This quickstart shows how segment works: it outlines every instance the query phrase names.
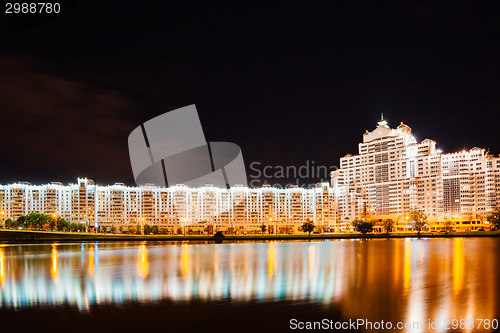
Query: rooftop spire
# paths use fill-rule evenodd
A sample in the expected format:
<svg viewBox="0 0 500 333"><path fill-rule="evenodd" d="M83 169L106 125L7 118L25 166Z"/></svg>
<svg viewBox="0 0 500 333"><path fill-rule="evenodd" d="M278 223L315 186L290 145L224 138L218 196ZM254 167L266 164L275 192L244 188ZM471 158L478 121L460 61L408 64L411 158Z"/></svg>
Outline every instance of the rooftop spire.
<svg viewBox="0 0 500 333"><path fill-rule="evenodd" d="M381 126L388 127L387 124L388 124L386 120L384 119L383 114L382 112L381 114L381 118L379 122L377 123L379 128Z"/></svg>

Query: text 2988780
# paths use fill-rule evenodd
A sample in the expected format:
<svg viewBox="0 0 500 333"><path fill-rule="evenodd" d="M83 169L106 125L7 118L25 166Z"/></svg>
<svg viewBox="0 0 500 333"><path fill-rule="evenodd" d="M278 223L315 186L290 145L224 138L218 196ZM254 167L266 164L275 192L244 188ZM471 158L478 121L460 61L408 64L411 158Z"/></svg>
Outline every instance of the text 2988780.
<svg viewBox="0 0 500 333"><path fill-rule="evenodd" d="M11 3L9 2L5 4L5 13L8 14L56 14L60 13L61 9L60 3L48 3L42 2L34 3L36 2L28 3L25 2L21 3Z"/></svg>

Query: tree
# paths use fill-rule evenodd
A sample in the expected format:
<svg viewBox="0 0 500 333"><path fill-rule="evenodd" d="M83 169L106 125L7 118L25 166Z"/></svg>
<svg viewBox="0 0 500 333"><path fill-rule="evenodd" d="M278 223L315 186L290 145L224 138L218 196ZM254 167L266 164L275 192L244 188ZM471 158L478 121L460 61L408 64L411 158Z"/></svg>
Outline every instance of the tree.
<svg viewBox="0 0 500 333"><path fill-rule="evenodd" d="M31 213L27 215L26 214L23 224L23 228L28 229L33 229L37 227L37 217L38 213Z"/></svg>
<svg viewBox="0 0 500 333"><path fill-rule="evenodd" d="M4 225L5 228L12 228L14 225L14 221L13 223L12 219L9 218L5 220Z"/></svg>
<svg viewBox="0 0 500 333"><path fill-rule="evenodd" d="M147 224L144 224L144 234L146 235L150 234L151 230L151 226Z"/></svg>
<svg viewBox="0 0 500 333"><path fill-rule="evenodd" d="M120 234L123 233L123 226L119 226L119 232Z"/></svg>
<svg viewBox="0 0 500 333"><path fill-rule="evenodd" d="M155 226L152 226L151 230L151 234L152 233L155 235L159 234L159 227L157 225L153 225Z"/></svg>
<svg viewBox="0 0 500 333"><path fill-rule="evenodd" d="M262 235L263 234L266 232L267 228L267 226L263 223L260 227Z"/></svg>
<svg viewBox="0 0 500 333"><path fill-rule="evenodd" d="M23 228L28 229L28 228L40 230L40 229L44 228L45 224L49 224L49 215L43 214L36 212L32 212L22 218L23 222L22 221L23 227Z"/></svg>
<svg viewBox="0 0 500 333"><path fill-rule="evenodd" d="M313 232L314 231L315 225L313 222L311 218L310 217L307 221L302 224L301 229L302 232L307 232L309 237L310 237L311 232Z"/></svg>
<svg viewBox="0 0 500 333"><path fill-rule="evenodd" d="M136 228L136 234L141 234L142 230L141 225L139 224L137 224L135 228Z"/></svg>
<svg viewBox="0 0 500 333"><path fill-rule="evenodd" d="M394 220L392 219L385 219L383 222L383 226L386 231L386 233L388 233L392 232L394 225Z"/></svg>
<svg viewBox="0 0 500 333"><path fill-rule="evenodd" d="M101 232L104 233L108 232L107 231L107 227L106 226L102 226L101 228Z"/></svg>
<svg viewBox="0 0 500 333"><path fill-rule="evenodd" d="M56 222L56 226L58 231L66 231L70 226L68 222L63 218L59 217L56 217L57 221Z"/></svg>
<svg viewBox="0 0 500 333"><path fill-rule="evenodd" d="M54 230L56 227L56 221L57 221L56 219L52 217L52 218L49 219L49 226L50 230Z"/></svg>
<svg viewBox="0 0 500 333"><path fill-rule="evenodd" d="M69 229L71 230L69 231L75 232L79 230L80 229L78 224L76 223L71 223Z"/></svg>
<svg viewBox="0 0 500 333"><path fill-rule="evenodd" d="M114 233L112 234L116 233L116 227L113 225L111 225L110 229L110 233Z"/></svg>
<svg viewBox="0 0 500 333"><path fill-rule="evenodd" d="M365 222L361 220L354 220L353 223L352 223L356 231L361 232L364 236L367 232L368 233L373 231L373 223L369 222Z"/></svg>
<svg viewBox="0 0 500 333"><path fill-rule="evenodd" d="M491 230L499 230L500 228L500 209L499 209L487 216L487 221L489 222L491 226Z"/></svg>
<svg viewBox="0 0 500 333"><path fill-rule="evenodd" d="M22 215L18 217L16 221L17 225L22 227L23 229L27 229L29 226L30 225L26 223L26 216Z"/></svg>
<svg viewBox="0 0 500 333"><path fill-rule="evenodd" d="M455 224L454 222L450 220L446 220L445 223L445 228L446 232L450 232L454 230Z"/></svg>
<svg viewBox="0 0 500 333"><path fill-rule="evenodd" d="M131 234L136 234L137 232L137 228L134 226L130 226L128 229L128 233Z"/></svg>
<svg viewBox="0 0 500 333"><path fill-rule="evenodd" d="M427 215L423 212L419 210L412 210L414 211L410 212L410 218L412 222L413 220L413 228L417 231L419 237L422 230L422 229L426 227L428 219Z"/></svg>

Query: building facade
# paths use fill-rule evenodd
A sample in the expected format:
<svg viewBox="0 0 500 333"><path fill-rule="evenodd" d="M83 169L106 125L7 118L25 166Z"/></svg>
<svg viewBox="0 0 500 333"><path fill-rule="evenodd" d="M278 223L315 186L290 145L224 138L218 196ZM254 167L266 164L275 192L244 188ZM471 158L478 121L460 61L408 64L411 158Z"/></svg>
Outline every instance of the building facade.
<svg viewBox="0 0 500 333"><path fill-rule="evenodd" d="M42 185L33 185L23 182L0 186L0 218L2 223L9 218L15 220L20 216L33 212L59 215L71 223L84 223L87 227L103 226L128 227L140 224L156 225L164 232L171 234L188 233L211 233L218 231L249 234L261 232L263 224L269 233L295 233L305 221L312 220L320 231L342 232L352 230L352 221L359 219L375 221L377 230L381 230L381 222L389 217L395 221L397 230L403 231L411 228L410 214L411 210L421 210L428 216L431 230L441 230L451 223L459 230L476 230L489 227L485 221L487 215L500 207L500 157L495 157L480 148L445 154L436 148L436 142L428 138L418 143L409 126L402 123L396 128L390 128L383 118L374 131L364 133L363 142L359 143L357 155L348 154L340 159L340 168L331 172L331 184L321 183L310 189L291 186L285 189L271 187L253 188L236 185L229 189L209 185L196 188L178 185L165 188L147 184L136 188L120 183L107 186L96 185L91 179L79 178L76 184L53 183Z"/></svg>
<svg viewBox="0 0 500 333"><path fill-rule="evenodd" d="M348 154L340 159L340 169L331 172L331 184L335 194L337 214L344 225L355 219L381 220L389 217L395 220L398 227L409 228L409 213L415 209L423 211L429 218L431 230L442 229L446 223L451 223L460 229L476 230L487 225L484 221L487 215L500 207L500 157L494 157L483 149L478 148L445 154L436 148L436 142L429 139L417 142L410 127L402 123L396 128L389 128L385 120L381 118L376 129L363 135L363 142L359 143L357 155Z"/></svg>
<svg viewBox="0 0 500 333"><path fill-rule="evenodd" d="M80 178L76 184L64 185L60 183L54 183L42 185L32 185L28 183L19 183L0 186L0 210L2 219L14 219L31 212L36 212L61 216L71 223L85 223L88 227L101 226L124 226L125 230L130 226L141 224L156 225L165 232L172 234L185 233L212 233L216 230L238 233L261 233L261 226L265 224L267 232L294 233L306 221L310 219L323 231L336 231L336 222L335 205L332 188L326 183L317 184L314 188L308 189L293 187L282 189L272 187L252 188L237 186L228 189L215 187L211 185L195 188L179 185L166 188L149 185L137 187L130 187L120 183L108 186L97 185L90 179Z"/></svg>

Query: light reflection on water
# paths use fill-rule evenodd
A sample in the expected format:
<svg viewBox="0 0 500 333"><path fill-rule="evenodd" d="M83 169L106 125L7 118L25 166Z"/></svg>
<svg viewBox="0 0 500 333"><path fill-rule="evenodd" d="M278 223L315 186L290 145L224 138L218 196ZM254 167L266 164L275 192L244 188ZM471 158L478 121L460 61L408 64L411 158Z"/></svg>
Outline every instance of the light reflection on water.
<svg viewBox="0 0 500 333"><path fill-rule="evenodd" d="M218 300L251 301L292 300L298 302L311 301L328 305L337 305L347 318L366 318L370 320L419 321L470 318L494 318L498 312L496 280L499 276L500 239L492 238L443 239L345 240L317 242L256 242L224 244L136 243L58 243L46 244L0 245L0 308L16 308L39 305L71 304L84 311L94 304L118 304L128 301L152 302L165 299L175 300Z"/></svg>

